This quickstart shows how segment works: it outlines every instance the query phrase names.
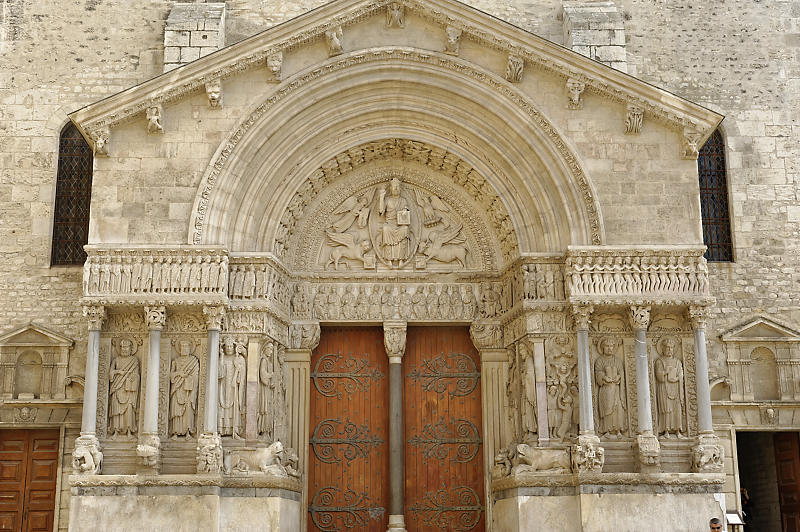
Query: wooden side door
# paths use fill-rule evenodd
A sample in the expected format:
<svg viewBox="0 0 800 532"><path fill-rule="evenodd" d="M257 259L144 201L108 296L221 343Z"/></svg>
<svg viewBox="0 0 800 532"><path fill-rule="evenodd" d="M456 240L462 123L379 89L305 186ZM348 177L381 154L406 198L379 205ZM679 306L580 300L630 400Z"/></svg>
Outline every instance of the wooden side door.
<svg viewBox="0 0 800 532"><path fill-rule="evenodd" d="M408 327L406 350L403 360L403 380L405 483L405 516L408 532L445 530L450 531L483 531L485 526L484 481L481 429L482 423L481 410L480 360L466 327Z"/></svg>
<svg viewBox="0 0 800 532"><path fill-rule="evenodd" d="M53 529L59 445L59 430L0 430L0 531L49 531Z"/></svg>
<svg viewBox="0 0 800 532"><path fill-rule="evenodd" d="M389 480L388 475L388 358L385 352L382 327L324 327L321 332L320 343L312 354L311 365L308 528L310 532L354 531L385 532L388 525Z"/></svg>
<svg viewBox="0 0 800 532"><path fill-rule="evenodd" d="M800 532L800 441L796 432L782 432L774 434L774 443L776 468L783 532Z"/></svg>

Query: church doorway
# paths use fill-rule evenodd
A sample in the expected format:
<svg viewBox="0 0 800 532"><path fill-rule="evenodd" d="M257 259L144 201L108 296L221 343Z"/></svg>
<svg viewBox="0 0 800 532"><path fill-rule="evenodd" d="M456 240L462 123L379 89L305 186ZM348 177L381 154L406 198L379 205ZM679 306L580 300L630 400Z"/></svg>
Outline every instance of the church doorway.
<svg viewBox="0 0 800 532"><path fill-rule="evenodd" d="M800 532L800 439L797 432L737 432L737 457L743 509L747 532L771 531Z"/></svg>

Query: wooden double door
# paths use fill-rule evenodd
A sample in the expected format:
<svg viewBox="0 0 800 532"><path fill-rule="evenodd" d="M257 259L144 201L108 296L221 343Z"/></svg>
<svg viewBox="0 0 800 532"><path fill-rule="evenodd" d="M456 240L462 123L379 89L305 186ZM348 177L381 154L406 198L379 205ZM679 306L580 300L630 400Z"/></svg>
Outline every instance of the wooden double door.
<svg viewBox="0 0 800 532"><path fill-rule="evenodd" d="M386 531L389 513L389 365L384 346L382 327L332 327L323 328L319 345L312 355L311 374L308 522L310 531ZM408 531L484 531L484 484L481 427L480 361L466 327L409 327L402 365L403 391L404 514Z"/></svg>
<svg viewBox="0 0 800 532"><path fill-rule="evenodd" d="M59 429L50 429L46 430L0 430L0 531L52 531L55 511L55 501L59 447Z"/></svg>

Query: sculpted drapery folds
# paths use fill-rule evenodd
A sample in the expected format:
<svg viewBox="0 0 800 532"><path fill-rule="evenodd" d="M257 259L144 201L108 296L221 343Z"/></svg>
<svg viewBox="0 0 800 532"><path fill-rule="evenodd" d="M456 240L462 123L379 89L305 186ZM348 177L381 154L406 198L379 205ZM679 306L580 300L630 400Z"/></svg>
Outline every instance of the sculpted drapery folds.
<svg viewBox="0 0 800 532"><path fill-rule="evenodd" d="M625 411L623 373L623 365L620 359L615 356L619 343L612 337L603 337L598 341L597 346L599 356L595 359L594 370L595 383L597 387L598 417L597 424L598 432L607 436L621 436L625 428Z"/></svg>
<svg viewBox="0 0 800 532"><path fill-rule="evenodd" d="M522 436L523 441L527 442L535 439L538 432L536 404L536 390L535 373L533 351L525 342L521 342L519 347L521 376L521 391L522 395L521 400Z"/></svg>
<svg viewBox="0 0 800 532"><path fill-rule="evenodd" d="M269 340L264 346L259 364L259 398L258 423L258 434L272 441L278 440L284 437L286 394L286 387L288 377L283 348L276 342Z"/></svg>
<svg viewBox="0 0 800 532"><path fill-rule="evenodd" d="M562 440L576 432L579 412L577 402L578 387L577 366L576 359L568 353L569 341L566 337L556 337L556 343L560 349L561 353L548 362L547 379L548 401L548 418L551 438Z"/></svg>
<svg viewBox="0 0 800 532"><path fill-rule="evenodd" d="M196 435L196 415L199 384L199 376L200 364L198 358L193 355L194 347L192 342L186 339L177 342L176 348L178 355L171 363L170 372L170 407L169 411L170 435L173 439L182 436L189 438Z"/></svg>
<svg viewBox="0 0 800 532"><path fill-rule="evenodd" d="M378 207L377 211L383 218L377 240L384 259L393 267L398 267L410 257L411 253L410 226L411 222L408 201L401 195L400 180L394 177L390 183L389 187L380 189L378 193Z"/></svg>
<svg viewBox="0 0 800 532"><path fill-rule="evenodd" d="M684 377L682 362L674 355L679 341L673 336L666 336L659 341L657 345L659 356L654 365L658 419L658 433L667 437L683 434L683 405L685 401L683 382Z"/></svg>
<svg viewBox="0 0 800 532"><path fill-rule="evenodd" d="M219 434L223 436L231 436L236 439L241 439L245 401L246 381L246 361L242 353L247 351L245 346L235 341L232 336L227 336L223 339L219 363L218 428Z"/></svg>
<svg viewBox="0 0 800 532"><path fill-rule="evenodd" d="M139 360L135 355L136 345L130 338L124 338L119 341L118 354L111 364L109 379L109 436L123 435L128 436L134 435L137 431L136 414L138 406L140 379L140 367Z"/></svg>

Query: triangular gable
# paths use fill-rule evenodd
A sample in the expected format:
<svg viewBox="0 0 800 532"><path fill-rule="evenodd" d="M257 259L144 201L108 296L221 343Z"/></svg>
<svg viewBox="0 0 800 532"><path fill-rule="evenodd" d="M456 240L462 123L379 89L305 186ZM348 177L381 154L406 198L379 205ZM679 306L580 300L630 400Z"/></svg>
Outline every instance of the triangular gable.
<svg viewBox="0 0 800 532"><path fill-rule="evenodd" d="M42 346L49 346L70 347L74 344L73 340L56 332L35 324L31 323L24 326L16 328L0 336L0 346L7 347Z"/></svg>
<svg viewBox="0 0 800 532"><path fill-rule="evenodd" d="M800 342L800 332L773 319L762 316L759 316L727 331L721 335L721 339L726 342Z"/></svg>
<svg viewBox="0 0 800 532"><path fill-rule="evenodd" d="M99 138L107 140L109 128L145 112L147 108L173 101L204 90L206 84L233 76L246 69L266 66L267 57L322 39L326 30L344 27L383 12L390 3L399 3L416 15L435 23L460 29L464 38L521 58L534 69L541 69L584 82L586 89L623 104L638 105L649 117L665 124L701 145L721 121L722 116L708 109L614 69L455 0L337 0L133 87L90 105L69 115L90 143Z"/></svg>

